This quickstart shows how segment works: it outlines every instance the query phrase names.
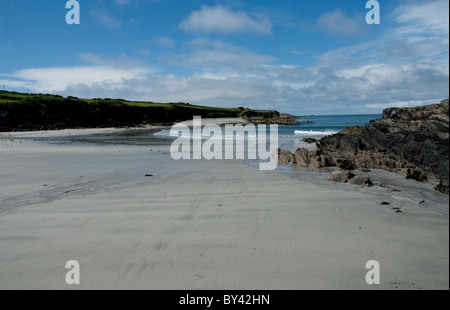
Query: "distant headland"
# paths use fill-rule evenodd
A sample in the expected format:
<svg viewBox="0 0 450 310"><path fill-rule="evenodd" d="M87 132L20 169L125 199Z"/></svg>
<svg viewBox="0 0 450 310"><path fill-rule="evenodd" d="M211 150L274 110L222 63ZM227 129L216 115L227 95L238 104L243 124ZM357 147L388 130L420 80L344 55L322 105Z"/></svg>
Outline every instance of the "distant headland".
<svg viewBox="0 0 450 310"><path fill-rule="evenodd" d="M162 126L169 126L176 122L190 119L194 116L200 116L204 118L244 118L253 123L265 123L269 121L272 124L297 124L296 117L286 114L281 115L277 110L255 110L241 107L233 108L206 107L179 102L175 103L164 103L133 101L106 98L84 99L70 96L64 97L59 95L41 94L33 94L4 91L0 91L0 131L13 131L50 130L73 128L131 127L147 125Z"/></svg>

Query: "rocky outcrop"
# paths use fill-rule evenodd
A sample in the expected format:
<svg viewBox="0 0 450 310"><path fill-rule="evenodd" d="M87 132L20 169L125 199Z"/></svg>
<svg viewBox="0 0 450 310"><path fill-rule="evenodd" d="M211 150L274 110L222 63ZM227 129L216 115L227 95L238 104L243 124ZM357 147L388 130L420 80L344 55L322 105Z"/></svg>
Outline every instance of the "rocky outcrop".
<svg viewBox="0 0 450 310"><path fill-rule="evenodd" d="M255 117L253 118L245 118L246 120L255 125L263 124L266 125L275 125L273 124L282 125L297 125L303 123L299 121L294 117L277 117L265 118L259 117Z"/></svg>
<svg viewBox="0 0 450 310"><path fill-rule="evenodd" d="M364 187L369 187L374 185L368 176L360 175L356 175L349 171L337 171L333 172L329 178L326 179L329 180L336 182L347 183L357 185Z"/></svg>
<svg viewBox="0 0 450 310"><path fill-rule="evenodd" d="M239 116L245 119L249 122L255 125L263 124L266 125L291 125L312 124L316 122L309 120L302 120L306 117L296 116L285 113L281 115L278 111L268 111L267 110L265 114L261 114L257 111L245 111Z"/></svg>
<svg viewBox="0 0 450 310"><path fill-rule="evenodd" d="M286 150L278 149L278 161L280 164L287 165L291 163L294 163L293 155L290 151Z"/></svg>
<svg viewBox="0 0 450 310"><path fill-rule="evenodd" d="M295 163L303 167L305 167L309 166L310 162L310 154L308 150L304 148L300 148L302 149L299 149L295 152L294 157Z"/></svg>
<svg viewBox="0 0 450 310"><path fill-rule="evenodd" d="M305 142L309 144L320 142L316 139L314 138L303 138L301 141Z"/></svg>
<svg viewBox="0 0 450 310"><path fill-rule="evenodd" d="M449 117L448 100L444 100L439 104L410 108L392 108L384 110L382 119L374 120L364 126L356 126L350 127L334 135L323 138L316 146L316 150L311 152L304 149L297 150L292 156L291 163L306 167L310 165L318 168L322 167L335 166L345 170L362 169L382 169L403 174L406 178L421 181L430 181L436 184L436 189L442 192L449 193Z"/></svg>

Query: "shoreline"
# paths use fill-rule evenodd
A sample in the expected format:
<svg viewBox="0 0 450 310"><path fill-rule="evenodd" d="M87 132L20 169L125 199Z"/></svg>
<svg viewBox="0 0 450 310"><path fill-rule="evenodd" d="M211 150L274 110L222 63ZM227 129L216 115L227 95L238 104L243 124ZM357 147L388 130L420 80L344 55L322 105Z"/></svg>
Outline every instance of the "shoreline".
<svg viewBox="0 0 450 310"><path fill-rule="evenodd" d="M146 125L136 126L114 127L103 127L71 128L57 129L45 130L47 129L39 130L6 131L0 131L0 137L5 137L36 136L40 135L51 136L68 136L76 134L89 135L94 134L110 133L127 130L137 130L160 129L166 129L172 127L172 122L171 125L161 126L163 125ZM221 125L232 124L247 124L251 123L243 118L202 118L202 125L213 124ZM192 126L193 120L187 120L174 123L173 124L179 123L189 125L187 126Z"/></svg>
<svg viewBox="0 0 450 310"><path fill-rule="evenodd" d="M81 289L364 289L449 289L449 217L417 205L416 199L402 192L388 192L382 188L366 189L332 182L314 183L305 178L293 178L276 171L262 172L241 161L171 160L167 146L49 144L41 137L24 141L11 148L0 147L0 237L2 249L0 256L0 289L74 289L64 283L66 260L79 260L81 268ZM376 259L381 263L381 285L367 286L365 262ZM402 214L394 213L393 206L402 208ZM391 206L380 205L388 198Z"/></svg>
<svg viewBox="0 0 450 310"><path fill-rule="evenodd" d="M117 152L121 153L128 152L145 152L169 154L169 148L173 139L163 135L153 135L143 144L123 144L114 142L117 138L118 133L124 134L126 140L129 132L141 131L143 132L164 130L168 127L156 126L144 126L146 127L111 128L71 129L7 133L2 137L0 132L0 154L8 152L6 148L2 149L2 145L19 152L30 152L37 151L41 153L50 153L60 151L59 144L63 144L65 148L71 151L76 151L93 153ZM358 175L369 176L375 183L375 187L390 191L404 192L420 202L425 201L422 207L428 208L444 215L449 216L448 203L448 195L440 193L434 189L431 183L404 179L403 174L377 169L372 169L366 172L352 171ZM321 185L335 182L327 180L331 173L340 170L336 167L324 168L316 168L312 167L306 168L295 165L287 165L279 164L275 172L301 179ZM210 124L217 124L221 126L227 124L250 124L243 119L225 118L217 119L202 119L202 126ZM86 139L97 134L100 138L104 135L111 135L113 139L104 143L100 143L96 140ZM248 166L257 169L258 160L244 160ZM352 187L357 191L359 186L347 184L340 184L346 187ZM192 126L192 121L185 121L180 123ZM15 139L21 140L26 139L21 143L14 143Z"/></svg>
<svg viewBox="0 0 450 310"><path fill-rule="evenodd" d="M127 144L115 143L118 133L124 134L127 139L129 132L141 131L143 132L164 130L168 127L156 126L143 126L145 127L112 128L71 129L5 133L0 133L0 154L6 150L2 145L7 146L21 152L33 151L32 147L41 152L58 152L59 144L69 142L64 147L92 153L112 151L123 152L143 152L148 151L168 154L170 145L173 139L163 135L153 135L143 144ZM431 209L448 216L449 212L445 205L448 199L447 195L434 190L431 183L404 179L403 174L377 169L372 169L366 172L352 171L358 175L368 176L376 182L375 186L384 188L388 191L395 190L407 192L410 196L431 198L440 197L432 200L437 203L437 207L425 204L424 207ZM322 184L328 178L332 172L341 170L335 167L327 168L316 168L312 167L306 168L295 165L284 165L280 163L274 171L299 178L305 178L309 181ZM237 118L214 118L210 119L202 119L202 126L210 124L217 124L221 126L227 124L250 124L245 119ZM110 134L113 139L104 143L100 143L96 140L91 140L86 138L97 135L101 136ZM258 161L244 160L248 165L257 169L256 165ZM14 139L26 139L25 143L14 143ZM192 128L192 121L183 121L182 123ZM84 146L79 146L80 142Z"/></svg>

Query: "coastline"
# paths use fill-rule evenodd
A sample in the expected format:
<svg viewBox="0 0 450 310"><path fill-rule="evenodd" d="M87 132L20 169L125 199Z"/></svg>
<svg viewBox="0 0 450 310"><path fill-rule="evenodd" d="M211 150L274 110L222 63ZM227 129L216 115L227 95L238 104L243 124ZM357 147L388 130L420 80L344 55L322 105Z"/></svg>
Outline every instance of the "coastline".
<svg viewBox="0 0 450 310"><path fill-rule="evenodd" d="M449 220L447 216L419 206L414 197L380 188L367 189L331 182L316 183L300 178L293 178L275 171L263 172L249 166L243 161L171 160L167 145L152 146L51 144L34 139L6 141L13 147L0 146L0 237L2 249L0 256L0 289L73 289L65 283L65 262L72 259L79 260L81 268L81 289L390 289L449 289ZM365 263L370 260L379 260L381 267L381 285L370 286L365 283ZM401 207L402 214L395 213L391 206ZM380 205L386 198L390 201L391 207Z"/></svg>

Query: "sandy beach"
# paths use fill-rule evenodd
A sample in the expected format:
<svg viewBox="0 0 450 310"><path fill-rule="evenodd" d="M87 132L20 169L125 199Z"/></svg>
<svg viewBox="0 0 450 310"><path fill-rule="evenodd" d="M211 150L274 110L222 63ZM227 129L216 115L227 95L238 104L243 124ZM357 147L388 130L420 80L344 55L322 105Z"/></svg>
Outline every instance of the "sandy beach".
<svg viewBox="0 0 450 310"><path fill-rule="evenodd" d="M0 285L0 289L227 289L266 289L270 290L335 289L377 290L384 289L449 289L449 215L421 206L421 197L405 191L391 192L381 187L361 188L357 186L326 181L312 182L310 178L273 171L260 171L241 160L193 160L175 161L170 157L168 145L144 145L65 143L67 136L116 133L120 130L110 132L76 131L37 133L0 133ZM80 264L80 285L67 285L65 263L76 259ZM380 263L380 285L366 284L366 261L375 260Z"/></svg>

